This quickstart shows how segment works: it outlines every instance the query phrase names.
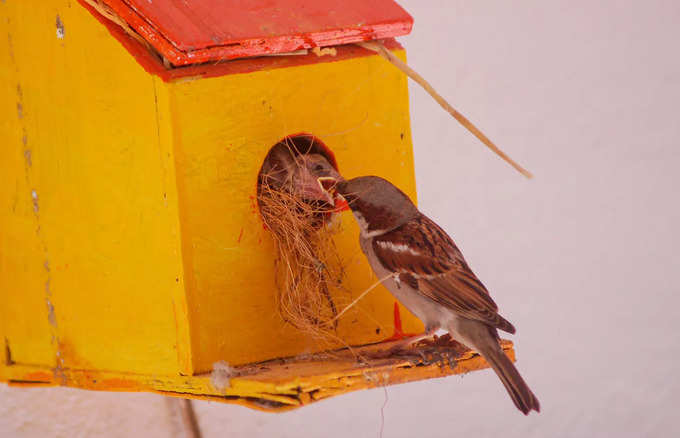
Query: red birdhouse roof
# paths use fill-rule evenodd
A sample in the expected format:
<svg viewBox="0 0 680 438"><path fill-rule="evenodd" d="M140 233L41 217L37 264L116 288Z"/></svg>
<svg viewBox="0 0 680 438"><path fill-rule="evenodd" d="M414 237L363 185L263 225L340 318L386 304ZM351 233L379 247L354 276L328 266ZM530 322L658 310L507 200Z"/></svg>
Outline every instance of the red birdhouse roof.
<svg viewBox="0 0 680 438"><path fill-rule="evenodd" d="M392 0L164 0L102 0L173 65L186 65L221 60L290 52L302 49L337 45L369 40L387 38L408 34L414 22L408 13Z"/></svg>

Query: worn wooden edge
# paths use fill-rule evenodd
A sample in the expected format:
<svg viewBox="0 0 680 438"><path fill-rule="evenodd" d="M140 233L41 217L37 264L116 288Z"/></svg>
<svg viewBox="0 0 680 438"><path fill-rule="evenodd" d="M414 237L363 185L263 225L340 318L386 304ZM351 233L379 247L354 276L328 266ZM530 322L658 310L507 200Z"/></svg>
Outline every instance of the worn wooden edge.
<svg viewBox="0 0 680 438"><path fill-rule="evenodd" d="M280 56L272 57L252 57L244 59L235 59L216 62L200 63L179 67L168 67L159 59L158 55L153 53L146 47L126 33L122 28L101 15L82 0L77 0L83 7L106 28L109 33L128 51L144 70L153 75L160 77L164 82L168 82L206 78L291 67L320 63L336 62L366 56L378 56L372 51L350 44L336 47L337 54L333 56L317 56L316 54ZM392 37L383 41L384 46L393 51L398 50L403 50L402 46Z"/></svg>
<svg viewBox="0 0 680 438"><path fill-rule="evenodd" d="M410 360L400 356L392 356L380 359L368 359L368 354L385 350L394 344L385 342L377 344L302 357L278 359L236 367L229 386L221 391L212 385L209 374L190 376L144 375L110 371L71 369L54 370L47 367L17 364L3 364L0 368L0 380L17 387L62 386L91 390L136 392L152 392L168 396L229 403L269 412L280 412L298 408L331 397L355 391L471 372L489 367L484 359L473 351L463 348L455 352L450 363L423 364L412 360L422 353L427 355L427 349L415 348ZM512 342L504 340L500 343L511 360L515 360L515 353Z"/></svg>
<svg viewBox="0 0 680 438"><path fill-rule="evenodd" d="M413 18L405 12L404 21L377 23L363 28L351 29L346 32L336 29L314 32L310 34L297 34L263 38L259 37L241 41L237 43L227 43L194 50L183 50L179 42L173 42L123 0L104 0L106 4L146 41L173 65L179 66L272 54L290 52L300 49L307 48L333 46L371 40L389 38L406 35L411 31L413 24Z"/></svg>

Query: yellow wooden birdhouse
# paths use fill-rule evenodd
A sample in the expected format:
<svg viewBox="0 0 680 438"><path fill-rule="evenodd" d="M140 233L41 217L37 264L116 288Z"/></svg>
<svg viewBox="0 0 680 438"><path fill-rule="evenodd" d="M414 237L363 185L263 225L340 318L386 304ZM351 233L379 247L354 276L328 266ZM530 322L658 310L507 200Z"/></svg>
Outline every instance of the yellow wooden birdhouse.
<svg viewBox="0 0 680 438"><path fill-rule="evenodd" d="M393 1L253 1L248 9L239 1L158 2L142 0L9 0L1 2L0 113L0 344L2 348L0 380L19 385L61 385L100 390L147 391L245 404L266 409L285 409L351 390L469 371L486 365L470 352L462 352L451 367L418 366L397 357L365 362L348 353L314 354L329 349L285 322L275 309L274 244L261 219L255 203L257 174L270 148L290 134L308 132L325 143L345 177L374 174L386 177L416 199L406 76L379 56L350 43L380 38L402 60L406 52L392 38L410 32L412 18ZM379 287L338 320L336 348L352 345L354 354L399 332L422 332L422 324L403 308L395 313L394 298ZM343 287L356 296L376 281L357 245L358 229L347 214L336 240L340 254L348 261ZM209 379L213 364L221 360L231 366L229 386L218 389Z"/></svg>

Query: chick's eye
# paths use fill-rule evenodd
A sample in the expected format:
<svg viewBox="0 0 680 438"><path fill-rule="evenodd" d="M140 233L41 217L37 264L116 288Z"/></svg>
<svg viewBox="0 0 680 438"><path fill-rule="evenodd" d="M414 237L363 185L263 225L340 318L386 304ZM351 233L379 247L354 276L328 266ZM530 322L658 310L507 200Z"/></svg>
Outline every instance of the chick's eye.
<svg viewBox="0 0 680 438"><path fill-rule="evenodd" d="M318 165L315 165L314 170L316 171L320 171L324 170L324 166L320 164L316 164Z"/></svg>

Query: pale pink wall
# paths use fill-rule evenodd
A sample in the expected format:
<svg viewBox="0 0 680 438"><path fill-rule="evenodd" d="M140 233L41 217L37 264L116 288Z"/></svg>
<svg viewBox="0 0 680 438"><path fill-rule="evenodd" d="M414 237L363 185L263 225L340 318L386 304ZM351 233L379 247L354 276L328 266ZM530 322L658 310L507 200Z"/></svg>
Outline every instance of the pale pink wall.
<svg viewBox="0 0 680 438"><path fill-rule="evenodd" d="M490 371L389 388L383 437L448 437L474 433L476 437L605 437L678 436L676 408L680 405L680 338L679 334L680 200L680 3L676 1L463 1L401 0L417 22L412 35L402 40L409 52L409 61L437 88L513 156L535 173L536 179L528 182L491 154L446 115L419 88L411 88L413 130L420 202L423 209L450 231L507 316L517 327L518 365L542 401L543 413L526 418L515 410L495 376ZM70 436L172 436L176 431L162 397L152 395L106 394L60 389L19 390L0 386L0 436L35 437ZM292 413L269 415L229 405L197 403L197 411L206 437L318 437L377 436L384 397L383 389L342 396Z"/></svg>

